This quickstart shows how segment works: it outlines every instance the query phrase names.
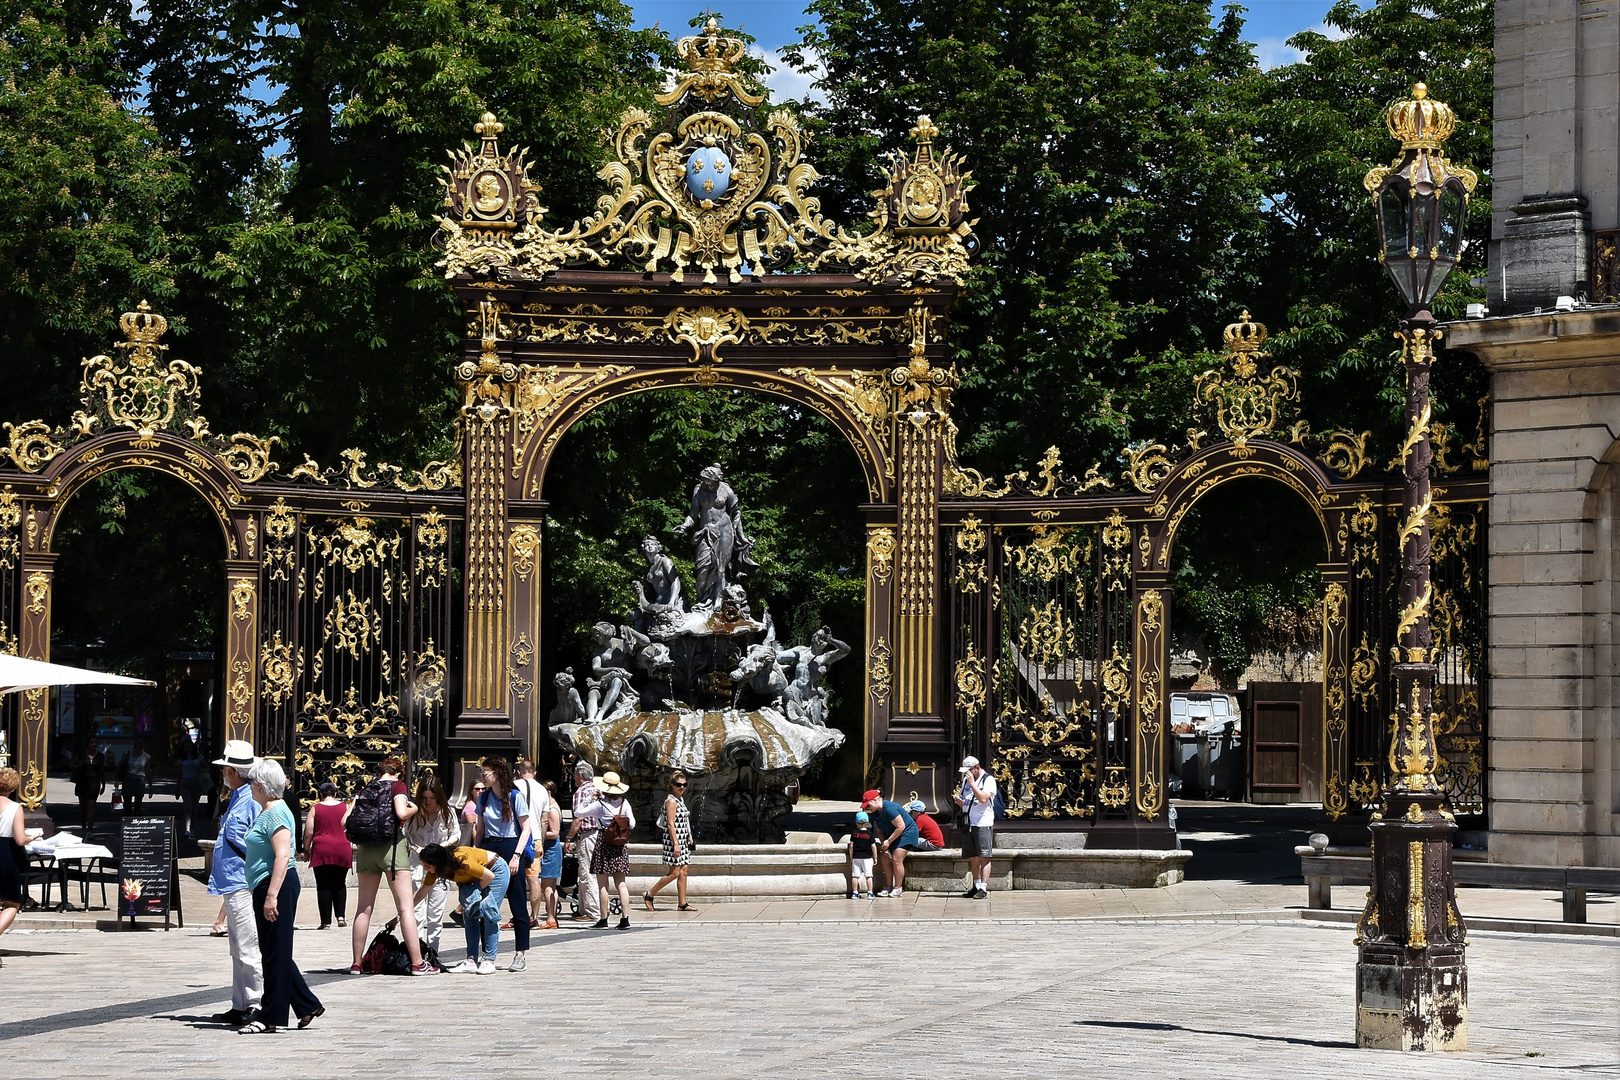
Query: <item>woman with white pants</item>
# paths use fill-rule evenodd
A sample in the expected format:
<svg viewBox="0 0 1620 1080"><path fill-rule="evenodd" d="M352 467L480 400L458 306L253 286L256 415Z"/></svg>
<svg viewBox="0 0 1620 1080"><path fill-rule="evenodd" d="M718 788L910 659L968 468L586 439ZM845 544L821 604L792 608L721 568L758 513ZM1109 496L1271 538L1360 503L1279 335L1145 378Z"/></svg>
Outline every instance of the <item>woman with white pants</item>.
<svg viewBox="0 0 1620 1080"><path fill-rule="evenodd" d="M438 952L447 897L450 886L449 880L439 880L422 896L421 889L427 871L419 855L426 846L437 845L453 848L460 842L461 826L440 780L429 772L418 781L415 801L420 810L403 825L408 844L413 893L421 896L414 909L420 942L424 952L429 949Z"/></svg>

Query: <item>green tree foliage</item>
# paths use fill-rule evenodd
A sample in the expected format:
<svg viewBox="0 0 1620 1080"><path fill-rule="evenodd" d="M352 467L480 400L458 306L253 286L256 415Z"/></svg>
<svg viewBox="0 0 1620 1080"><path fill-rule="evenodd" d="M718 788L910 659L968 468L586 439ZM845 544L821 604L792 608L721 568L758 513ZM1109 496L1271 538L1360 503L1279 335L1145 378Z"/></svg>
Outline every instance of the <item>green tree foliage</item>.
<svg viewBox="0 0 1620 1080"><path fill-rule="evenodd" d="M1202 501L1188 514L1177 531L1171 569L1173 592L1172 618L1178 649L1200 643L1221 686L1234 686L1256 652L1321 651L1320 597L1323 583L1318 563L1328 558L1322 524L1297 494L1269 480L1245 479L1222 486L1220 498Z"/></svg>
<svg viewBox="0 0 1620 1080"><path fill-rule="evenodd" d="M1136 434L1174 433L1184 426L1190 373L1236 299L1256 289L1244 255L1261 234L1260 189L1244 77L1254 66L1234 13L1212 30L1206 6L1184 0L1010 0L939 4L923 0L817 0L809 6L822 22L789 57L802 65L820 62L825 104L815 109L820 169L842 179L825 198L830 209L849 219L865 206L880 152L900 147L919 113L928 113L970 165L977 187L970 197L985 250L952 324L954 355L965 367L960 403L966 457L989 471L1028 465L1055 442L1071 462L1111 459Z"/></svg>
<svg viewBox="0 0 1620 1080"><path fill-rule="evenodd" d="M1267 287L1250 303L1256 317L1283 331L1270 342L1274 356L1302 370L1302 394L1318 427L1374 428L1387 457L1399 438L1404 382L1392 334L1402 301L1375 260L1377 227L1361 180L1370 166L1389 163L1400 151L1384 123L1388 103L1410 94L1414 81L1425 81L1432 96L1448 103L1457 114L1457 130L1445 145L1448 158L1478 170L1481 180L1468 209L1466 254L1432 305L1438 318L1461 318L1467 303L1484 299L1484 291L1469 280L1483 274L1491 215L1490 194L1493 16L1487 0L1389 0L1364 7L1344 0L1329 10L1324 22L1343 37L1305 31L1289 43L1309 53L1307 61L1274 69L1255 85L1262 95L1254 109L1262 137L1266 200L1265 233L1249 254ZM1447 352L1434 367L1435 413L1471 439L1486 381L1482 368L1470 354Z"/></svg>
<svg viewBox="0 0 1620 1080"><path fill-rule="evenodd" d="M189 191L186 175L151 123L123 106L131 80L118 66L119 34L109 23L59 5L0 0L0 355L5 377L6 420L49 416L64 422L76 395L79 358L104 350L118 316L142 297L171 301L175 294L173 244L164 220Z"/></svg>
<svg viewBox="0 0 1620 1080"><path fill-rule="evenodd" d="M70 660L103 660L120 669L159 679L163 673L162 658L175 651L222 651L226 585L218 568L226 553L220 524L203 502L181 482L152 470L110 472L71 497L52 543L63 554L56 567L56 593L53 603L53 634L56 646L65 647Z"/></svg>

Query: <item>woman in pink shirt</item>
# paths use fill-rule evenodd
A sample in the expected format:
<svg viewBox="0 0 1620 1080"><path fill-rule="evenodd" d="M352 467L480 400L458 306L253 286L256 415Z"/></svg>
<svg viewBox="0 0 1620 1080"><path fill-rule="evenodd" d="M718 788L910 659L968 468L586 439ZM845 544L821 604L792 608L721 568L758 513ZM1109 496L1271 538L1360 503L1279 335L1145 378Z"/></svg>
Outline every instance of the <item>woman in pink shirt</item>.
<svg viewBox="0 0 1620 1080"><path fill-rule="evenodd" d="M352 848L345 834L344 824L348 811L348 805L340 799L338 789L332 781L326 781L319 786L319 802L312 804L306 816L304 831L305 854L315 876L320 917L320 929L329 929L335 910L338 927L346 926L346 880L352 861Z"/></svg>

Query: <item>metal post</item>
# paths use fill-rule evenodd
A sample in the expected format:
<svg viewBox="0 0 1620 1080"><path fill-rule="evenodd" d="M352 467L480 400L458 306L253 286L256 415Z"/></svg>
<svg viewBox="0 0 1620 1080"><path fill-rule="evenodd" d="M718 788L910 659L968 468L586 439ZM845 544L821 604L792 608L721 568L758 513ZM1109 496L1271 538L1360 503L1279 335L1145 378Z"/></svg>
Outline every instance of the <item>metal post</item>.
<svg viewBox="0 0 1620 1080"><path fill-rule="evenodd" d="M1402 571L1397 642L1391 654L1396 693L1388 761L1391 778L1381 811L1372 815L1372 884L1358 927L1357 1044L1368 1049L1466 1050L1466 930L1455 902L1451 839L1456 827L1436 775L1439 762L1434 730L1433 694L1436 668L1432 657L1429 511L1431 507L1429 375L1439 334L1432 315L1421 307L1404 320L1399 331L1407 377L1406 435L1402 445L1405 484L1399 537Z"/></svg>

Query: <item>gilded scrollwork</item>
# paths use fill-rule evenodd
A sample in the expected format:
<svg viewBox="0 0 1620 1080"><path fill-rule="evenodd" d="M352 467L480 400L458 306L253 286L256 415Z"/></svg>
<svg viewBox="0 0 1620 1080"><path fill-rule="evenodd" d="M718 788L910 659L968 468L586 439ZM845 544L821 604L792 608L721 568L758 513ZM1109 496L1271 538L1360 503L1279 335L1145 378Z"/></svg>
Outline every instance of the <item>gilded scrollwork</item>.
<svg viewBox="0 0 1620 1080"><path fill-rule="evenodd" d="M883 638L879 637L868 652L868 678L871 696L877 705L887 705L890 696L893 676L892 669L892 650Z"/></svg>
<svg viewBox="0 0 1620 1080"><path fill-rule="evenodd" d="M1260 375L1259 362L1269 357L1261 348L1267 335L1264 325L1252 321L1246 309L1238 321L1225 329L1223 336L1226 346L1225 357L1231 364L1231 374L1210 368L1195 379L1195 400L1212 409L1216 424L1240 452L1246 450L1248 440L1272 435L1277 429L1287 407L1298 402L1298 373L1289 367L1273 367L1268 375Z"/></svg>
<svg viewBox="0 0 1620 1080"><path fill-rule="evenodd" d="M1077 539L1079 531L1072 527L1049 525L1036 525L1032 527L1033 538L1027 545L1013 545L1010 540L1003 540L1003 551L1009 563L1017 568L1019 573L1049 581L1060 574L1070 575L1078 572L1091 562L1091 541Z"/></svg>
<svg viewBox="0 0 1620 1080"><path fill-rule="evenodd" d="M615 255L646 273L667 270L677 284L693 269L711 286L723 272L731 282L798 260L816 269L829 262L846 265L871 282L962 278L978 244L966 215L970 179L954 155L933 152L937 129L924 116L912 132L918 144L914 157L893 159L868 234L854 234L824 218L809 188L820 175L803 157L805 137L794 114L775 109L759 124L764 92L736 67L745 45L711 18L700 33L680 39L673 87L657 96L664 120L636 106L622 114L612 145L613 159L597 174L607 184L594 213L564 229L547 229L537 187L529 178L524 150L502 153L497 140L504 127L489 113L476 126L479 149L463 148L444 171L445 211L438 219L445 275L540 278L567 264L607 265Z"/></svg>
<svg viewBox="0 0 1620 1080"><path fill-rule="evenodd" d="M1076 628L1073 622L1065 616L1062 603L1056 599L1034 608L1020 623L1016 639L1020 650L1033 661L1047 667L1077 654Z"/></svg>
<svg viewBox="0 0 1620 1080"><path fill-rule="evenodd" d="M541 545L539 531L534 525L521 524L512 527L509 534L508 547L511 567L519 580L526 583L535 572L538 562Z"/></svg>
<svg viewBox="0 0 1620 1080"><path fill-rule="evenodd" d="M983 708L987 699L984 657L978 654L970 642L966 655L957 662L955 669L956 703L958 709L971 716Z"/></svg>
<svg viewBox="0 0 1620 1080"><path fill-rule="evenodd" d="M65 450L65 444L56 440L63 437L61 432L53 433L50 427L42 421L30 421L17 425L7 422L0 426L7 434L7 443L0 446L0 461L9 458L16 467L24 472L36 473Z"/></svg>
<svg viewBox="0 0 1620 1080"><path fill-rule="evenodd" d="M1170 475L1173 467L1167 455L1168 448L1161 443L1144 441L1123 447L1122 454L1127 463L1126 475L1136 489L1145 494L1150 493Z"/></svg>
<svg viewBox="0 0 1620 1080"><path fill-rule="evenodd" d="M353 659L358 661L364 653L368 653L381 639L383 621L381 613L374 608L370 599L357 597L350 591L334 601L324 620L325 637L336 651L347 651Z"/></svg>
<svg viewBox="0 0 1620 1080"><path fill-rule="evenodd" d="M278 707L292 697L298 674L304 663L304 651L301 646L295 650L290 642L283 641L281 633L278 629L262 647L262 664L263 690L266 702L272 707Z"/></svg>
<svg viewBox="0 0 1620 1080"><path fill-rule="evenodd" d="M868 554L874 580L878 585L886 586L891 582L893 570L893 559L897 545L893 528L880 527L870 530L868 537Z"/></svg>

